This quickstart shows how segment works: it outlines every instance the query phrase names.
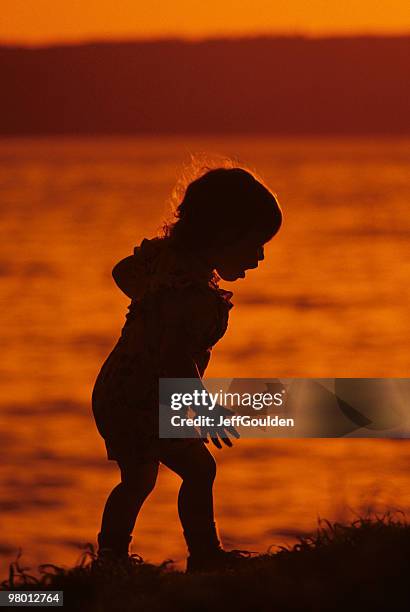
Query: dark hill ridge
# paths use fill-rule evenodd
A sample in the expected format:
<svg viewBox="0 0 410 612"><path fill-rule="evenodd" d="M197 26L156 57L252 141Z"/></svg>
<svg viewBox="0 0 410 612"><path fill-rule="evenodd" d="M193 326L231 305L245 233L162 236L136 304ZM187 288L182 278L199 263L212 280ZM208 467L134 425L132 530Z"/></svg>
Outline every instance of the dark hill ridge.
<svg viewBox="0 0 410 612"><path fill-rule="evenodd" d="M362 37L315 39L297 37L209 40L194 42L175 40L144 41L35 48L0 47L0 70L2 89L0 100L0 134L44 134L213 133L330 134L409 134L408 110L410 54L410 36L397 37Z"/></svg>
<svg viewBox="0 0 410 612"><path fill-rule="evenodd" d="M345 612L356 608L362 612L390 612L408 609L409 595L408 564L410 549L410 526L405 518L388 513L380 518L370 516L357 519L350 524L331 523L321 519L316 535L302 537L294 547L255 556L243 562L242 566L228 571L185 575L175 571L166 561L160 566L143 563L138 558L126 565L96 563L96 556L91 544L76 567L66 568L51 564L40 565L37 575L21 566L19 557L10 567L9 578L0 583L0 590L46 592L50 590L61 590L64 594L64 611L69 612L173 612L219 612L223 611L248 612L255 610L262 612Z"/></svg>

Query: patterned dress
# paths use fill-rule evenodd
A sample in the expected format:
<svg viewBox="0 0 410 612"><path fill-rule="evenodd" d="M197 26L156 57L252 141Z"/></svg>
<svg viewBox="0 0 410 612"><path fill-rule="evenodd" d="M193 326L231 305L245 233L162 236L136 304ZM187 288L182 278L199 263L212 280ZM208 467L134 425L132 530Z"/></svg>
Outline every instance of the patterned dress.
<svg viewBox="0 0 410 612"><path fill-rule="evenodd" d="M163 354L163 339L171 334L192 358L202 378L209 361L211 350L227 329L232 293L219 288L217 281L202 263L176 248L170 238L155 238L150 240L144 239L139 247L134 248L131 270L133 293L120 338L101 368L95 383L92 396L92 408L97 427L105 442L108 459L118 460L132 458L136 460L157 459L159 454L158 421L158 378L167 376L167 364Z"/></svg>

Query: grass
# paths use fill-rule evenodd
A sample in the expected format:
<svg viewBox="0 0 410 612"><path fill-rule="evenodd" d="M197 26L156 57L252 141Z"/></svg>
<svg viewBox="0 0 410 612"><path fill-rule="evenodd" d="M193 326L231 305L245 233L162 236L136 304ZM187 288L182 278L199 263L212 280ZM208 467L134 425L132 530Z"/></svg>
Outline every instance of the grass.
<svg viewBox="0 0 410 612"><path fill-rule="evenodd" d="M307 612L365 610L384 610L388 612L410 608L410 524L396 515L360 517L349 524L332 523L321 519L314 535L303 537L293 547L280 547L278 551L251 557L240 570L215 573L189 575L173 570L171 561L158 566L139 562L127 570L116 567L96 569L92 562L95 557L94 548L89 544L78 564L68 569L49 564L40 566L36 577L21 566L19 558L11 564L8 579L2 582L1 588L9 590L29 590L51 589L64 591L64 610L95 612L167 612L172 610L202 612L225 610L282 612L301 611Z"/></svg>

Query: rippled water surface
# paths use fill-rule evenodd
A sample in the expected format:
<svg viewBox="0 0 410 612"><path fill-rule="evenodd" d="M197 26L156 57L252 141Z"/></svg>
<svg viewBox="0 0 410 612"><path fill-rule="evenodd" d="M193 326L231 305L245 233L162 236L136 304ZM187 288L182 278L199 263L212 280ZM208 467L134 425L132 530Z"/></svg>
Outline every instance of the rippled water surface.
<svg viewBox="0 0 410 612"><path fill-rule="evenodd" d="M111 281L111 268L144 237L154 235L167 211L166 200L189 153L228 154L256 169L278 195L286 216L282 230L267 248L262 267L236 283L220 283L234 292L229 331L214 351L208 375L257 377L410 376L408 323L410 299L408 140L192 139L111 139L4 140L0 142L0 269L2 328L0 420L0 508L1 514L0 555L2 576L20 546L26 563L48 562L71 563L80 555L78 545L95 539L104 498L117 479L115 466L105 460L105 451L90 414L90 395L95 373L118 337L128 302ZM402 440L341 440L241 441L232 450L216 451L219 467L216 489L216 507L221 534L227 546L265 551L269 545L290 542L299 534L315 528L318 517L345 520L367 510L410 509L409 442ZM153 561L183 558L185 550L176 512L177 477L162 468L157 487L145 505L134 536L134 551Z"/></svg>

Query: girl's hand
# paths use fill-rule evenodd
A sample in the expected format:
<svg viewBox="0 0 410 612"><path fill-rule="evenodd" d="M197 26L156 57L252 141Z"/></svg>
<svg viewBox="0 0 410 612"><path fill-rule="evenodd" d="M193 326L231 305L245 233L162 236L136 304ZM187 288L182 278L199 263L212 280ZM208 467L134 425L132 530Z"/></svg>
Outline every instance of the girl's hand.
<svg viewBox="0 0 410 612"><path fill-rule="evenodd" d="M220 426L217 425L213 426L204 426L199 428L201 437L206 444L209 444L208 436L218 449L223 449L220 440L227 446L232 447L232 440L228 437L228 432L232 436L238 439L240 435L234 426L224 425ZM211 413L207 411L207 416L212 416L215 423L219 423L221 417L231 417L234 413L230 410L217 404Z"/></svg>

